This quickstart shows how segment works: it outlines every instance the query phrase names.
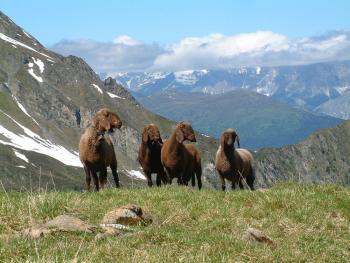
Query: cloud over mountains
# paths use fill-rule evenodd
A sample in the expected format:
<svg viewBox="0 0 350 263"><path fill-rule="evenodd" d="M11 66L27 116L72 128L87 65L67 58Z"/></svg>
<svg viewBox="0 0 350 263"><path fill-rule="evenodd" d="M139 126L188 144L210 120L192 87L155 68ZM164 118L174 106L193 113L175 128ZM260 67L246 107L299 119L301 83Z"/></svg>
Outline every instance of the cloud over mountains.
<svg viewBox="0 0 350 263"><path fill-rule="evenodd" d="M135 71L172 71L192 69L204 69L227 68L241 66L271 66L305 64L326 61L350 59L350 31L336 31L315 37L296 39L290 39L286 36L269 31L259 31L255 32L228 36L220 34L213 34L202 37L187 37L176 43L168 45L162 45L155 43L144 43L126 35L118 36L109 42L99 42L92 40L62 40L49 48L64 55L75 55L83 58L98 72L104 72L112 75L116 72Z"/></svg>

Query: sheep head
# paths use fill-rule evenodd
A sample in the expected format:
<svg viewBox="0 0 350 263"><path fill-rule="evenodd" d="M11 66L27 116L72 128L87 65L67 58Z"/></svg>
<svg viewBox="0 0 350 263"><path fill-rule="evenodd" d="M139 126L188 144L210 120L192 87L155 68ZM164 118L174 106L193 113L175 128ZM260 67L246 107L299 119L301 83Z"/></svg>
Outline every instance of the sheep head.
<svg viewBox="0 0 350 263"><path fill-rule="evenodd" d="M117 114L113 112L106 108L103 108L94 114L92 121L92 126L102 133L106 131L111 132L113 132L115 128L120 129L122 125L122 122Z"/></svg>
<svg viewBox="0 0 350 263"><path fill-rule="evenodd" d="M142 141L145 143L147 143L152 146L158 145L162 145L163 143L158 127L154 124L151 124L144 126L142 134Z"/></svg>
<svg viewBox="0 0 350 263"><path fill-rule="evenodd" d="M181 121L176 127L176 131L175 129L176 134L176 138L179 143L181 143L186 140L188 140L192 142L196 142L196 138L192 127L188 122Z"/></svg>
<svg viewBox="0 0 350 263"><path fill-rule="evenodd" d="M222 149L223 148L228 148L226 147L232 148L230 147L234 148L234 143L237 139L237 144L239 149L240 147L239 137L238 135L234 129L230 128L228 129L222 133L221 137L221 141L220 141Z"/></svg>

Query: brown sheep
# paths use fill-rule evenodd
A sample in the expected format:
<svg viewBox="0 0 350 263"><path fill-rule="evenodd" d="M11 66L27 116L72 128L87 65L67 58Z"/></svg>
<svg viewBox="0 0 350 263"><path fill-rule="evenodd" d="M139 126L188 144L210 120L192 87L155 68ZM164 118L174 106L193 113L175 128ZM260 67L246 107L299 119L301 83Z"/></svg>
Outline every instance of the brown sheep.
<svg viewBox="0 0 350 263"><path fill-rule="evenodd" d="M95 185L95 191L99 191L99 183L103 187L107 181L107 166L110 166L116 186L119 187L119 180L117 172L117 162L113 144L109 137L105 135L105 132L113 132L115 128L120 129L122 125L122 123L118 115L106 108L103 108L96 113L93 117L92 126L87 128L83 135L81 137L79 144L79 155L84 167L86 178L86 189L90 192L91 176ZM96 175L99 171L99 177Z"/></svg>
<svg viewBox="0 0 350 263"><path fill-rule="evenodd" d="M244 178L251 190L254 190L255 171L253 165L254 160L252 154L248 150L244 149L234 149L234 143L237 138L238 147L240 147L239 143L239 139L238 135L234 129L228 129L223 132L221 136L220 145L216 154L215 166L222 186L222 190L226 189L225 183L225 179L232 181L232 189L235 189L235 184L238 183L240 188L243 189L243 185L242 180Z"/></svg>
<svg viewBox="0 0 350 263"><path fill-rule="evenodd" d="M193 144L185 144L186 149L190 156L190 161L188 162L188 166L184 175L183 182L187 185L190 178L193 188L195 185L195 176L196 174L198 187L200 190L202 187L201 174L202 176L201 157L199 152Z"/></svg>
<svg viewBox="0 0 350 263"><path fill-rule="evenodd" d="M156 181L157 186L161 186L161 180L165 184L167 183L167 179L161 162L161 149L163 144L158 127L154 124L145 125L142 132L141 144L139 150L138 156L138 160L147 178L148 186L152 187L153 184L151 174L155 173L157 174Z"/></svg>
<svg viewBox="0 0 350 263"><path fill-rule="evenodd" d="M176 127L169 139L164 142L161 152L161 161L163 165L165 171L169 179L170 184L175 176L178 180L178 184L186 184L191 177L193 173L188 170L189 167L191 167L191 155L183 143L186 139L192 142L196 142L196 138L193 129L189 123L185 122L180 122Z"/></svg>

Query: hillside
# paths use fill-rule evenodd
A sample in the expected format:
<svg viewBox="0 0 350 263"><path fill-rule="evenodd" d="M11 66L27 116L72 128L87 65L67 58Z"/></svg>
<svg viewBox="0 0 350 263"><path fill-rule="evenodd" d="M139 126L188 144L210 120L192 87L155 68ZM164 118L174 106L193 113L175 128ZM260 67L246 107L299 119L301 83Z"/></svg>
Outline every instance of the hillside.
<svg viewBox="0 0 350 263"><path fill-rule="evenodd" d="M342 122L342 120L304 110L293 108L286 104L277 102L266 96L245 90L237 90L221 94L210 95L201 93L192 93L180 92L171 89L148 96L136 96L140 103L150 110L175 121L186 119L192 123L195 129L219 139L222 131L229 127L234 127L239 133L242 147L254 149L265 147L278 147L299 142L320 128L332 127Z"/></svg>
<svg viewBox="0 0 350 263"><path fill-rule="evenodd" d="M117 112L123 122L122 130L114 132L113 139L116 149L122 186L131 185L131 178L139 185L145 185L139 166L136 160L142 126L148 123L154 123L158 125L164 138L168 137L174 124L163 118L146 110L138 104L129 92L111 80L101 81L98 76L82 59L72 56L64 57L47 49L0 11L0 179L5 188L28 189L32 186L38 186L39 180L42 187L49 187L82 189L84 182L84 174L78 157L77 148L80 136L83 131L90 123L92 114L104 105ZM207 161L214 151L215 140L202 136L198 134L198 146L203 153L204 161L203 167L207 167ZM81 122L78 126L77 111L80 111ZM210 171L206 169L204 173L208 175Z"/></svg>
<svg viewBox="0 0 350 263"><path fill-rule="evenodd" d="M271 149L261 149L255 154L258 168L257 179L263 187L272 185L278 181L286 181L291 180L306 183L337 183L345 185L350 185L350 145L349 141L350 137L350 121L347 121L342 124L332 129L323 129L313 134L301 143L281 148Z"/></svg>
<svg viewBox="0 0 350 263"><path fill-rule="evenodd" d="M36 192L32 193L0 192L0 262L31 262L198 262L348 262L350 255L349 246L350 232L350 189L325 184L318 186L290 184L282 184L265 191L230 191L225 193L213 190L194 191L183 187L172 187L147 189L130 189L106 190L99 193L57 192ZM108 210L133 202L139 205L154 218L151 226L136 226L131 233L95 241L95 233L60 232L33 240L11 237L17 231L36 223L41 223L62 214L75 215L91 224L98 224ZM255 243L251 244L241 239L247 227L258 228L272 239L274 245Z"/></svg>

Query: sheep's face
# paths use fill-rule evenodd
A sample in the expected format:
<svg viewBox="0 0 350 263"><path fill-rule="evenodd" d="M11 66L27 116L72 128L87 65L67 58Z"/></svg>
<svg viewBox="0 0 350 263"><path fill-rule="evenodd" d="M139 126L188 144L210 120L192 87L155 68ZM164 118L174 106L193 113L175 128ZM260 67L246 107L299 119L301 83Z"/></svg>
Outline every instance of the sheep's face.
<svg viewBox="0 0 350 263"><path fill-rule="evenodd" d="M109 132L113 132L115 128L120 129L122 125L122 122L117 114L113 112L106 108L103 108L96 113L93 118L92 125L94 127L99 131L102 132L108 131Z"/></svg>
<svg viewBox="0 0 350 263"><path fill-rule="evenodd" d="M234 148L234 144L237 138L237 140L238 147L240 146L239 143L239 139L238 135L234 129L228 129L222 133L221 139L221 143L222 147L230 147Z"/></svg>
<svg viewBox="0 0 350 263"><path fill-rule="evenodd" d="M192 142L196 142L196 138L192 127L189 123L185 122L181 122L177 125L176 132L176 139L181 143L186 140L188 140Z"/></svg>
<svg viewBox="0 0 350 263"><path fill-rule="evenodd" d="M143 142L147 143L151 146L163 145L161 144L163 144L158 127L156 125L152 124L145 126L142 133L142 138Z"/></svg>
<svg viewBox="0 0 350 263"><path fill-rule="evenodd" d="M114 129L120 129L122 125L122 122L117 114L113 112L110 112L108 117L109 119L110 125L110 129L107 131L112 132L114 132Z"/></svg>

